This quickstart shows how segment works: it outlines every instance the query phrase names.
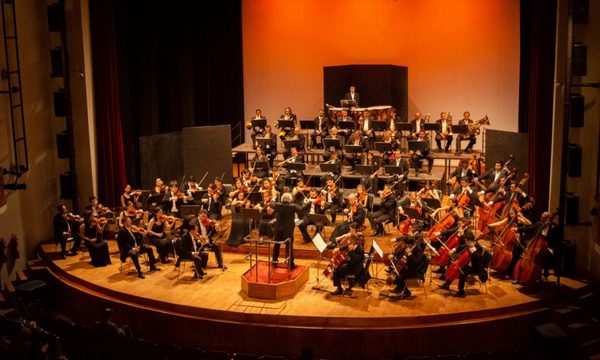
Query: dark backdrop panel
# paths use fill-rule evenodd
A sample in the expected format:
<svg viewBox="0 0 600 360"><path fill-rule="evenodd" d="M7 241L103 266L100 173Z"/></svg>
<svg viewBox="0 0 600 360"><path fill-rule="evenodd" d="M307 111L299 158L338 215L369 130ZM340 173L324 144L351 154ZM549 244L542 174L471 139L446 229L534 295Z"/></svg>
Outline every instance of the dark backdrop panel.
<svg viewBox="0 0 600 360"><path fill-rule="evenodd" d="M355 85L360 96L360 107L366 107L380 105L393 105L397 110L397 114L403 119L408 119L408 68L403 66L389 65L344 65L342 66L334 66L324 67L324 95L325 103L334 106L340 106L340 101L348 90L351 85Z"/></svg>
<svg viewBox="0 0 600 360"><path fill-rule="evenodd" d="M182 144L182 132L175 132L173 133L145 136L139 138L141 178L141 186L145 189L149 189L153 187L155 178L160 177L167 185L170 180L175 180L180 181L183 174L183 160L181 155L183 147Z"/></svg>
<svg viewBox="0 0 600 360"><path fill-rule="evenodd" d="M208 175L202 185L204 187L216 177L221 177L224 173L223 182L232 183L231 131L229 125L223 125L221 126L212 126L185 128L183 130L183 170L186 176L194 175L199 181L208 170Z"/></svg>
<svg viewBox="0 0 600 360"><path fill-rule="evenodd" d="M493 168L496 161L506 161L511 153L516 158L510 163L509 168L511 169L515 167L519 170L515 180L520 180L525 172L528 172L528 134L489 129L485 129L485 140L486 170Z"/></svg>

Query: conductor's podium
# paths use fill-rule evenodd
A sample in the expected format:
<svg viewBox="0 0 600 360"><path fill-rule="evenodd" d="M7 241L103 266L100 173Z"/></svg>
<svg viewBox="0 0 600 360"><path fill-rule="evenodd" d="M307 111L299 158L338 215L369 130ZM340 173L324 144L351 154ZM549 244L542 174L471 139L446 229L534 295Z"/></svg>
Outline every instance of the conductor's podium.
<svg viewBox="0 0 600 360"><path fill-rule="evenodd" d="M285 246L289 239L279 242L270 240L254 239L246 239L251 245L252 252L245 257L250 263L250 267L241 277L241 289L248 297L272 300L277 300L287 298L294 296L309 279L309 270L307 266L296 266L293 270L288 267L289 257L282 262L276 263L272 261L271 254L271 246L277 244ZM267 258L259 258L259 247L267 247Z"/></svg>

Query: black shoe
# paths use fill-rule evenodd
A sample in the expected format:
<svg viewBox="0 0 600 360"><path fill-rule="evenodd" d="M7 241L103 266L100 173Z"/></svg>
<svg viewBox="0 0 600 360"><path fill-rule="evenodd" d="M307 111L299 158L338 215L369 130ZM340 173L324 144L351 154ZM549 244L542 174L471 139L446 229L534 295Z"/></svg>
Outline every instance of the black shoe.
<svg viewBox="0 0 600 360"><path fill-rule="evenodd" d="M459 290L455 295L454 293L454 297L465 297L466 295L465 291L463 290Z"/></svg>
<svg viewBox="0 0 600 360"><path fill-rule="evenodd" d="M441 289L449 290L449 284L447 283L445 283L441 285L438 287Z"/></svg>
<svg viewBox="0 0 600 360"><path fill-rule="evenodd" d="M159 268L155 266L151 266L150 269L150 271L161 271L161 268Z"/></svg>
<svg viewBox="0 0 600 360"><path fill-rule="evenodd" d="M138 272L137 277L141 279L144 279L145 277L145 276L142 272Z"/></svg>
<svg viewBox="0 0 600 360"><path fill-rule="evenodd" d="M446 270L442 267L440 267L436 270L434 270L431 272L438 274L444 274Z"/></svg>
<svg viewBox="0 0 600 360"><path fill-rule="evenodd" d="M390 292L395 293L401 293L405 290L402 288L397 287L395 288L390 290Z"/></svg>
<svg viewBox="0 0 600 360"><path fill-rule="evenodd" d="M76 251L69 251L67 254L67 256L75 256L79 253Z"/></svg>
<svg viewBox="0 0 600 360"><path fill-rule="evenodd" d="M445 275L446 274L442 274L439 279L442 280L446 280Z"/></svg>
<svg viewBox="0 0 600 360"><path fill-rule="evenodd" d="M465 151L470 154L471 153L474 151L471 149L466 149Z"/></svg>
<svg viewBox="0 0 600 360"><path fill-rule="evenodd" d="M223 263L219 268L223 271L227 270L228 269L227 266L226 267Z"/></svg>
<svg viewBox="0 0 600 360"><path fill-rule="evenodd" d="M403 295L403 298L407 298L411 296L412 296L412 294L409 290L405 290L402 295Z"/></svg>
<svg viewBox="0 0 600 360"><path fill-rule="evenodd" d="M338 296L342 295L344 291L343 290L342 288L337 288L335 291L331 292L331 295Z"/></svg>

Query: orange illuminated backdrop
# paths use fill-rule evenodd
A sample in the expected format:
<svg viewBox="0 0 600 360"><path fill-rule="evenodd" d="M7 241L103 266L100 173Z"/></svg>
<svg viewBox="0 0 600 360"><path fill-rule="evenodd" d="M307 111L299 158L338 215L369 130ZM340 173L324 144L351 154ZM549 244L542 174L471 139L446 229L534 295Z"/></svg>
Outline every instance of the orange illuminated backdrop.
<svg viewBox="0 0 600 360"><path fill-rule="evenodd" d="M313 118L323 103L323 66L358 64L388 64L408 66L409 115L419 111L431 114L432 120L438 118L441 111L452 111L455 120L461 119L463 110L470 110L475 120L488 113L494 129L517 131L519 71L519 0L271 0L242 0L245 110L246 118L251 116L256 108L261 108L271 123L281 115L286 106L290 106L300 119Z"/></svg>

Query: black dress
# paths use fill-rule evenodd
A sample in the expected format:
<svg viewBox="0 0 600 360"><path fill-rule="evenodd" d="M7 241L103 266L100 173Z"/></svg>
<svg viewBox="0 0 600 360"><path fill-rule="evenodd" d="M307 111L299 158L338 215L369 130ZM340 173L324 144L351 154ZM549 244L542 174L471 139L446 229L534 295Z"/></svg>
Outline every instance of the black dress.
<svg viewBox="0 0 600 360"><path fill-rule="evenodd" d="M102 233L98 233L95 225L91 226L86 224L84 231L85 238L92 239L96 239L95 243L85 239L85 245L89 252L92 264L95 267L102 267L107 265L111 263L108 245L108 242L105 241Z"/></svg>
<svg viewBox="0 0 600 360"><path fill-rule="evenodd" d="M245 237L249 234L249 220L242 218L241 211L241 207L237 206L233 207L232 219L231 230L229 238L226 243L226 245L231 246L239 246L243 242Z"/></svg>
<svg viewBox="0 0 600 360"><path fill-rule="evenodd" d="M150 243L156 247L160 259L162 263L167 263L168 255L171 249L171 245L169 240L166 237L164 233L164 223L160 223L154 222L153 227L152 225L151 231L157 233L163 233L162 237L152 236L150 238Z"/></svg>

